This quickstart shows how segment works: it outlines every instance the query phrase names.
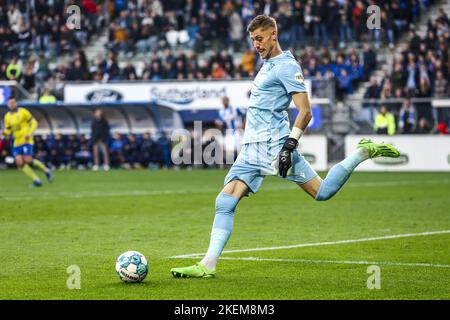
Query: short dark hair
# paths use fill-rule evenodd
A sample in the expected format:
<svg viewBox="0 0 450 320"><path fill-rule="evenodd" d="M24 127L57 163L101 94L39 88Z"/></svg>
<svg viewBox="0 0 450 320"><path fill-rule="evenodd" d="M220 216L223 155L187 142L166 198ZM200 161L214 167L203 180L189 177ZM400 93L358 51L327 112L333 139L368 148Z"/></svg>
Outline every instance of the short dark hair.
<svg viewBox="0 0 450 320"><path fill-rule="evenodd" d="M13 100L17 99L12 95L10 95L7 100L7 101L15 99Z"/></svg>
<svg viewBox="0 0 450 320"><path fill-rule="evenodd" d="M277 25L275 19L269 16L265 15L258 15L251 21L247 28L247 32L252 32L259 28L261 28L264 30L271 27L277 29Z"/></svg>

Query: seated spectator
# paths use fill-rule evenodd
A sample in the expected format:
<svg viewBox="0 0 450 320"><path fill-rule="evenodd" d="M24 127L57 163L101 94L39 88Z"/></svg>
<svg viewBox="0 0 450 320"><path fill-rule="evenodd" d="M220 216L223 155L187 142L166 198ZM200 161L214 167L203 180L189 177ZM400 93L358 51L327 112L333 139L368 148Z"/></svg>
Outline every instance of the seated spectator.
<svg viewBox="0 0 450 320"><path fill-rule="evenodd" d="M404 99L404 101L401 109L399 113L399 118L398 125L400 133L405 134L410 134L414 132L415 126L415 112L410 99Z"/></svg>
<svg viewBox="0 0 450 320"><path fill-rule="evenodd" d="M30 30L26 28L25 24L23 22L20 26L19 33L18 31L17 38L18 42L17 43L17 47L19 51L19 56L23 57L27 55L28 54L28 50L32 39Z"/></svg>
<svg viewBox="0 0 450 320"><path fill-rule="evenodd" d="M441 69L436 72L436 78L434 82L433 91L433 97L436 98L450 98L450 86L448 80L444 78L444 75ZM439 108L437 111L437 120L438 122L449 123L450 119L450 109L446 108Z"/></svg>
<svg viewBox="0 0 450 320"><path fill-rule="evenodd" d="M379 112L376 117L374 123L374 130L377 134L394 135L396 130L395 120L393 115L390 113L385 105L381 105Z"/></svg>
<svg viewBox="0 0 450 320"><path fill-rule="evenodd" d="M88 71L83 65L81 59L77 58L79 59L75 59L72 66L69 70L66 80L75 81L89 80L90 76Z"/></svg>
<svg viewBox="0 0 450 320"><path fill-rule="evenodd" d="M109 40L107 47L115 52L122 51L128 51L129 45L128 41L129 39L129 34L127 29L125 20L126 20L126 11L121 11L125 14L123 20L118 24L113 21L110 25L109 34Z"/></svg>
<svg viewBox="0 0 450 320"><path fill-rule="evenodd" d="M352 79L352 86L356 88L359 84L359 82L363 80L363 68L359 63L357 60L352 60L351 64L349 67L349 74L351 75Z"/></svg>
<svg viewBox="0 0 450 320"><path fill-rule="evenodd" d="M190 21L186 29L189 36L189 41L187 42L187 46L192 49L196 49L197 47L197 43L200 38L200 27L198 23L197 17L193 16Z"/></svg>
<svg viewBox="0 0 450 320"><path fill-rule="evenodd" d="M34 147L34 151L35 157L41 161L42 163L47 164L49 159L49 151L45 140L41 135L37 135L35 136Z"/></svg>
<svg viewBox="0 0 450 320"><path fill-rule="evenodd" d="M20 26L22 23L23 18L17 5L16 4L11 4L7 13L10 28L16 33L18 33L20 29Z"/></svg>
<svg viewBox="0 0 450 320"><path fill-rule="evenodd" d="M414 95L417 88L417 85L419 81L419 71L416 65L414 58L414 56L411 56L408 63L407 68L407 74L406 89L408 93L408 96L412 96Z"/></svg>
<svg viewBox="0 0 450 320"><path fill-rule="evenodd" d="M60 40L59 41L56 46L56 52L58 55L61 51L72 52L73 50L76 46L76 42L75 38L74 33L72 30L68 29L66 25L62 24L60 27L58 34L59 34L59 39L54 40L56 41Z"/></svg>
<svg viewBox="0 0 450 320"><path fill-rule="evenodd" d="M370 79L370 84L365 93L364 96L365 99L379 99L380 97L380 93L381 89L376 78L377 77L372 76Z"/></svg>
<svg viewBox="0 0 450 320"><path fill-rule="evenodd" d="M110 51L109 53L108 51L108 57L106 61L105 68L103 71L104 73L103 81L113 80L118 80L120 75L120 69L117 62L114 52Z"/></svg>
<svg viewBox="0 0 450 320"><path fill-rule="evenodd" d="M379 85L376 77L371 77L370 80L370 84L365 93L364 94L364 99L379 99L381 90L380 85ZM375 109L378 105L378 103L376 102L364 102L363 104L363 108L371 108Z"/></svg>
<svg viewBox="0 0 450 320"><path fill-rule="evenodd" d="M35 70L34 66L34 62L35 61L30 58L25 68L21 81L24 88L28 91L32 91L34 88L36 83Z"/></svg>
<svg viewBox="0 0 450 320"><path fill-rule="evenodd" d="M151 67L150 67L148 79L155 80L159 80L163 79L163 70L161 69L161 65L159 61L152 61L151 63Z"/></svg>
<svg viewBox="0 0 450 320"><path fill-rule="evenodd" d="M249 75L254 73L255 71L255 57L254 53L252 49L247 49L243 54L241 60L242 72L245 74Z"/></svg>
<svg viewBox="0 0 450 320"><path fill-rule="evenodd" d="M84 134L81 134L79 138L79 147L78 151L74 155L76 163L78 169L84 169L88 167L92 161L92 156L90 150L90 143L89 141Z"/></svg>
<svg viewBox="0 0 450 320"><path fill-rule="evenodd" d="M347 70L343 68L339 70L341 71L337 77L337 98L341 100L342 100L345 95L354 93L353 92L353 87L352 83L353 79L352 75L349 75Z"/></svg>
<svg viewBox="0 0 450 320"><path fill-rule="evenodd" d="M6 69L6 76L7 80L14 80L18 81L20 79L22 71L21 62L20 63L18 59L16 56L12 58L10 63L9 64Z"/></svg>
<svg viewBox="0 0 450 320"><path fill-rule="evenodd" d="M368 79L367 77L376 69L377 63L376 53L372 49L369 44L365 43L363 45L363 81L367 81Z"/></svg>
<svg viewBox="0 0 450 320"><path fill-rule="evenodd" d="M56 103L56 97L51 93L50 89L46 88L45 88L44 92L42 95L39 99L39 103L44 104L49 104Z"/></svg>
<svg viewBox="0 0 450 320"><path fill-rule="evenodd" d="M228 77L228 75L224 69L219 63L215 62L214 62L212 66L211 74L211 78L214 79L223 79L227 77Z"/></svg>
<svg viewBox="0 0 450 320"><path fill-rule="evenodd" d="M416 109L418 118L426 118L428 123L432 126L434 125L433 109L430 101L422 101L415 104ZM416 97L430 99L431 97L431 89L429 81L426 77L420 76L419 85L416 95Z"/></svg>
<svg viewBox="0 0 450 320"><path fill-rule="evenodd" d="M140 148L139 152L140 162L141 166L145 168L150 167L157 165L159 167L163 165L161 149L158 143L152 139L150 133L144 133L142 142L140 144Z"/></svg>
<svg viewBox="0 0 450 320"><path fill-rule="evenodd" d="M442 122L439 122L437 125L436 131L438 131L435 133L442 134L449 134L449 131L446 123Z"/></svg>
<svg viewBox="0 0 450 320"><path fill-rule="evenodd" d="M72 167L76 167L76 160L75 155L80 149L80 144L78 139L76 135L74 134L70 134L66 142L64 147L64 160L67 169L71 169Z"/></svg>
<svg viewBox="0 0 450 320"><path fill-rule="evenodd" d="M383 99L388 99L393 97L393 94L391 82L389 79L385 79L385 80L382 87L380 94L380 98Z"/></svg>
<svg viewBox="0 0 450 320"><path fill-rule="evenodd" d="M62 134L57 134L55 138L53 139L49 139L48 145L50 157L50 165L55 168L55 167L60 169L61 170L65 168L67 164L66 161L64 149L65 151L65 142L64 138Z"/></svg>
<svg viewBox="0 0 450 320"><path fill-rule="evenodd" d="M431 132L431 128L427 119L425 118L420 118L418 125L415 130L414 133L419 134L428 134Z"/></svg>
<svg viewBox="0 0 450 320"><path fill-rule="evenodd" d="M136 169L141 167L139 161L139 144L136 139L135 135L131 134L129 134L123 146L123 152L125 160L124 167L127 168L136 168Z"/></svg>
<svg viewBox="0 0 450 320"><path fill-rule="evenodd" d="M392 90L394 93L396 89L399 88L403 89L405 87L407 79L407 75L404 71L401 63L397 63L394 65L394 69L390 77L391 82L392 86Z"/></svg>
<svg viewBox="0 0 450 320"><path fill-rule="evenodd" d="M111 143L109 148L110 152L110 162L112 166L117 167L122 167L125 162L125 158L123 153L124 145L125 144L122 138L122 134L117 133L113 135L113 139Z"/></svg>
<svg viewBox="0 0 450 320"><path fill-rule="evenodd" d="M138 79L135 68L134 67L131 63L132 62L128 62L126 66L122 71L122 75L123 79L128 80L136 80Z"/></svg>
<svg viewBox="0 0 450 320"><path fill-rule="evenodd" d="M402 107L405 96L404 89L402 88L397 88L394 93L394 96L392 97L393 101L392 102L389 106L390 111L397 115Z"/></svg>

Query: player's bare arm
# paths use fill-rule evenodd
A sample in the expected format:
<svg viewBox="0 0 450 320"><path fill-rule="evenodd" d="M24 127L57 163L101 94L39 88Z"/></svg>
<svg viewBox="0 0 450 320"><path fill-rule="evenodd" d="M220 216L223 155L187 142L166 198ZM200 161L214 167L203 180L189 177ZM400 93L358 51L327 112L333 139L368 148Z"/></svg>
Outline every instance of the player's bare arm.
<svg viewBox="0 0 450 320"><path fill-rule="evenodd" d="M308 94L306 93L293 93L292 95L292 99L299 113L298 114L293 125L293 128L298 128L304 131L312 118L312 114L311 107L309 101ZM301 137L297 137L297 141L299 138Z"/></svg>
<svg viewBox="0 0 450 320"><path fill-rule="evenodd" d="M292 166L292 153L297 147L298 141L302 135L310 121L312 117L312 113L307 93L301 93L297 92L292 94L292 97L294 104L299 112L294 123L291 133L289 137L285 142L283 147L280 152L278 158L279 174L284 178L286 178L289 170Z"/></svg>

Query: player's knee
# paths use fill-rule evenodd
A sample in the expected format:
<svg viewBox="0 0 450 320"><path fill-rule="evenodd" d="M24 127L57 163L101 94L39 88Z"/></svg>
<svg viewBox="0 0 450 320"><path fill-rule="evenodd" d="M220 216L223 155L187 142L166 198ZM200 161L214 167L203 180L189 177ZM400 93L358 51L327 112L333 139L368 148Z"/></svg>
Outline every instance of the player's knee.
<svg viewBox="0 0 450 320"><path fill-rule="evenodd" d="M333 195L327 194L322 194L318 193L315 197L314 199L317 201L324 201L329 200L332 196Z"/></svg>
<svg viewBox="0 0 450 320"><path fill-rule="evenodd" d="M16 165L19 170L22 169L25 163L21 160L16 159L16 161L15 159Z"/></svg>
<svg viewBox="0 0 450 320"><path fill-rule="evenodd" d="M320 201L325 201L330 199L336 194L339 189L332 186L328 186L324 184L322 184L321 188L320 188L315 197L315 200Z"/></svg>
<svg viewBox="0 0 450 320"><path fill-rule="evenodd" d="M222 192L217 196L216 200L215 207L216 214L220 214L233 215L238 202L239 202L239 199L231 195Z"/></svg>
<svg viewBox="0 0 450 320"><path fill-rule="evenodd" d="M315 197L314 197L316 201L325 201L330 199L334 194L334 192L328 188L325 182L322 182L319 189L317 191Z"/></svg>

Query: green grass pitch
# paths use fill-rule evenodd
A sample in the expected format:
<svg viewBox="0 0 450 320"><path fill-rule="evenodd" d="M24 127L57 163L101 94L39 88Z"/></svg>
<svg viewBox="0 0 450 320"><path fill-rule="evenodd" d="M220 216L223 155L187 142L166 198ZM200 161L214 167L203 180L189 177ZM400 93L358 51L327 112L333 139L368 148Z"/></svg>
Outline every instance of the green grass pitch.
<svg viewBox="0 0 450 320"><path fill-rule="evenodd" d="M237 209L233 234L226 248L238 252L224 253L215 279L174 279L169 272L171 267L193 264L198 258L175 259L169 257L206 251L213 219L215 198L222 186L226 170L188 171L116 171L106 172L72 171L57 172L54 184L37 189L28 188L29 181L21 173L12 170L0 172L0 248L2 260L0 276L0 299L289 299L450 299L450 173L355 173L341 191L330 202L315 202L293 184L276 177L268 177L259 193L242 200ZM141 284L124 284L117 278L114 268L116 258L126 250L138 250L148 258L150 272ZM69 276L66 268L75 264L81 269L81 290L69 290L66 283ZM380 268L380 289L367 289L368 267L374 264ZM434 231L445 231L440 233L400 237L396 236ZM251 248L270 248L274 250L239 251ZM341 241L363 239L356 242ZM381 239L369 241L373 237Z"/></svg>

